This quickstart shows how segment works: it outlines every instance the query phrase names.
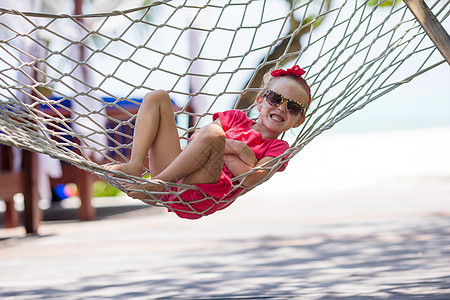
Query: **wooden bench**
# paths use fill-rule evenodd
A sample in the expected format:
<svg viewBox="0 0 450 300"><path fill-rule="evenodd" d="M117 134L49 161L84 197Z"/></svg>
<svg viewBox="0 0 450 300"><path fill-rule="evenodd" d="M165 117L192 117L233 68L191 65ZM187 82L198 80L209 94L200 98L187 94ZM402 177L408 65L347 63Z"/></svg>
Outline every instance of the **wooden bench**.
<svg viewBox="0 0 450 300"><path fill-rule="evenodd" d="M8 228L19 226L19 214L15 208L13 196L18 193L23 193L24 197L24 224L27 233L37 233L38 226L42 218L39 206L39 199L37 185L37 157L36 153L25 151L21 152L22 158L21 171L15 171L13 164L14 159L13 148L9 146L0 145L0 198L4 200L6 207L4 217L5 227Z"/></svg>
<svg viewBox="0 0 450 300"><path fill-rule="evenodd" d="M0 145L3 151L0 157L0 162L4 168L0 168L0 199L4 199L6 205L5 216L5 227L14 227L19 225L18 214L14 207L13 195L17 193L23 193L25 198L24 222L27 233L37 233L38 225L42 218L42 213L38 207L39 200L37 188L37 162L36 153L26 151L22 151L23 159L22 170L19 172L14 172L12 165L12 148L7 146ZM92 204L92 191L93 183L98 179L94 174L80 169L66 162L62 162L62 176L59 178L51 178L50 180L52 187L61 184L73 183L77 185L80 199L79 219L83 221L95 220L96 214L95 208ZM126 105L126 112L113 106L105 108L107 115L120 121L125 121L137 113L139 105ZM130 143L131 139L124 137L127 135L132 136L133 130L130 125L120 125L121 134L114 134L121 138L121 144ZM57 109L58 113L47 107L40 108L44 113L54 117L59 116L70 117L70 111L62 108ZM112 151L107 155L118 161L124 160ZM106 128L116 128L117 124L109 119ZM121 155L124 157L130 157L130 149L123 149ZM173 104L174 111L178 111L180 108ZM66 102L66 106L71 104Z"/></svg>

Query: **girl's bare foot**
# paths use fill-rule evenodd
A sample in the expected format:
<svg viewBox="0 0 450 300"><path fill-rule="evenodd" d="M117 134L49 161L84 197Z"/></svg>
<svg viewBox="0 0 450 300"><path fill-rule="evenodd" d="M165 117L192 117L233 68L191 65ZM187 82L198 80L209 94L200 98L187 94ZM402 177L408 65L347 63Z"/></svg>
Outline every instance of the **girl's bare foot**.
<svg viewBox="0 0 450 300"><path fill-rule="evenodd" d="M157 201L148 201L148 199L154 200L155 198L158 199L163 195L159 194L156 194L148 195L149 192L162 192L166 189L162 186L151 182L150 182L143 184L143 185L135 183L124 183L124 185L127 189L127 195L133 198L141 200L148 204L153 205L157 204Z"/></svg>
<svg viewBox="0 0 450 300"><path fill-rule="evenodd" d="M138 177L142 177L142 166L136 165L129 163L121 163L123 164L108 165L103 167L106 169L112 171L119 171L125 173L125 174L134 176Z"/></svg>

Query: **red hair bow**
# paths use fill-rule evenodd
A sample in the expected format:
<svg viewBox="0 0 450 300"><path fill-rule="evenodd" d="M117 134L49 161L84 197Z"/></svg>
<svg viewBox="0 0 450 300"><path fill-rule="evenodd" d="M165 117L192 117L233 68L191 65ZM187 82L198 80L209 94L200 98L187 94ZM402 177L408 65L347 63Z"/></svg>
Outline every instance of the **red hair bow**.
<svg viewBox="0 0 450 300"><path fill-rule="evenodd" d="M311 100L311 96L309 87L308 86L305 81L300 77L306 72L297 65L296 65L291 68L286 70L280 69L275 70L270 73L274 77L283 76L287 76L291 75L296 77L302 82L306 89L308 94L308 104L310 104Z"/></svg>
<svg viewBox="0 0 450 300"><path fill-rule="evenodd" d="M280 69L275 70L271 72L271 75L275 77L279 76L283 76L290 75L295 76L300 78L306 72L297 65L296 65L291 68L286 70Z"/></svg>

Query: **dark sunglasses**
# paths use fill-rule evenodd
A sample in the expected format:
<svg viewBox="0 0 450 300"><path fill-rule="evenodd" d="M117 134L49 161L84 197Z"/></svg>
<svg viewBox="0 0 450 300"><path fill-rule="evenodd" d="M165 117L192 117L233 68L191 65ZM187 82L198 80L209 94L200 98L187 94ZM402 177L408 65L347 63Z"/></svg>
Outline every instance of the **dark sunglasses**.
<svg viewBox="0 0 450 300"><path fill-rule="evenodd" d="M268 104L276 107L280 105L285 101L286 101L286 108L289 113L295 116L298 116L299 114L304 115L306 110L305 106L302 104L296 101L288 99L277 93L271 90L267 90L265 94L264 95Z"/></svg>

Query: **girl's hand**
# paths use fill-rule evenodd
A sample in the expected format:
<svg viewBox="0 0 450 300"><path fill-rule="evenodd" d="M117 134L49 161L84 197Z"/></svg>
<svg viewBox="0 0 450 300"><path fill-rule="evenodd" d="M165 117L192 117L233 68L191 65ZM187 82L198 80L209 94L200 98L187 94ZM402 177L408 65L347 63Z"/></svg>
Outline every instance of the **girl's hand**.
<svg viewBox="0 0 450 300"><path fill-rule="evenodd" d="M241 175L250 171L255 167L261 166L269 162L274 157L265 157L260 160L254 167L252 167L244 163L241 159L236 156L232 154L225 154L224 158L224 162L229 171L236 177ZM242 186L247 187L252 187L260 183L267 178L271 167L270 163L268 166L263 169L259 169L254 172L241 180Z"/></svg>
<svg viewBox="0 0 450 300"><path fill-rule="evenodd" d="M239 176L251 170L253 167L250 166L242 161L240 158L233 154L225 154L224 157L224 163L228 170L232 173L234 177Z"/></svg>
<svg viewBox="0 0 450 300"><path fill-rule="evenodd" d="M257 159L254 153L249 146L248 146L243 142L238 141L230 139L226 139L225 150L225 154L228 155L234 155L240 159L240 160L246 164L251 167L255 166L257 162Z"/></svg>
<svg viewBox="0 0 450 300"><path fill-rule="evenodd" d="M197 136L198 132L198 130L196 130L191 136L189 139L189 143L190 142Z"/></svg>

